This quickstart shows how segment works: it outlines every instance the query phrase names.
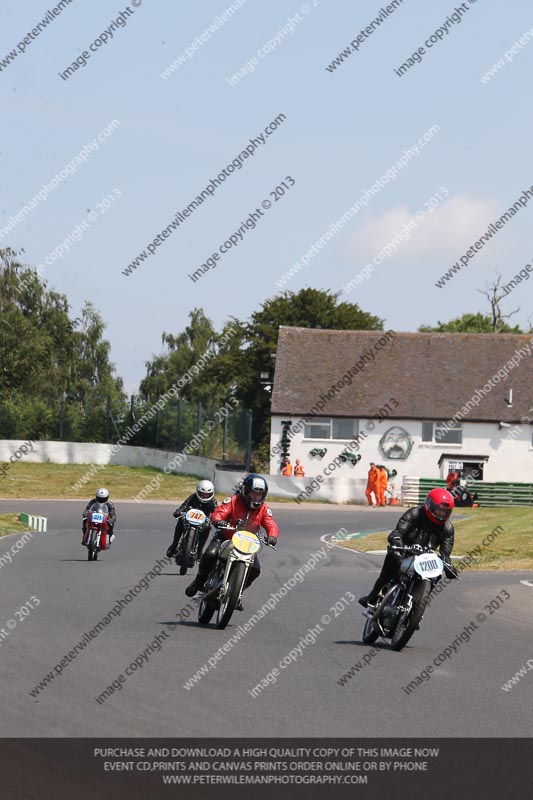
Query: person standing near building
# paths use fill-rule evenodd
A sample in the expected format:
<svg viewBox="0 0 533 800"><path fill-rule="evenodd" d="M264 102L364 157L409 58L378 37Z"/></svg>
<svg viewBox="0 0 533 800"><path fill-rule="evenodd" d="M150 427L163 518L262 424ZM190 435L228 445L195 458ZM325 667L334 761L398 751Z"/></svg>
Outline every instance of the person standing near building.
<svg viewBox="0 0 533 800"><path fill-rule="evenodd" d="M373 506L372 493L374 494L376 501L376 507L379 503L378 502L377 486L378 480L378 471L374 462L370 462L370 468L368 472L367 487L365 492L369 506Z"/></svg>
<svg viewBox="0 0 533 800"><path fill-rule="evenodd" d="M304 469L300 462L300 461L297 457L295 461L294 472L294 476L297 477L304 477L305 475Z"/></svg>
<svg viewBox="0 0 533 800"><path fill-rule="evenodd" d="M284 476L292 476L293 472L293 468L288 457L286 457L283 466L281 470L281 475Z"/></svg>
<svg viewBox="0 0 533 800"><path fill-rule="evenodd" d="M378 471L377 488L377 506L386 506L385 497L385 493L388 486L388 472L386 468L382 464L377 466Z"/></svg>

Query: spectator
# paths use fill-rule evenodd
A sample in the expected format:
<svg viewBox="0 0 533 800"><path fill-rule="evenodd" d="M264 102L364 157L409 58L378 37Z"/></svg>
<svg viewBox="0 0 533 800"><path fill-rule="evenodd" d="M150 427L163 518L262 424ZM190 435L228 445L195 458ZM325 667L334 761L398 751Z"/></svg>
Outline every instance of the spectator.
<svg viewBox="0 0 533 800"><path fill-rule="evenodd" d="M366 492L365 492L368 502L368 506L373 506L372 493L373 493L376 500L376 506L378 505L377 496L378 471L374 462L370 462L370 468L368 472L368 478Z"/></svg>
<svg viewBox="0 0 533 800"><path fill-rule="evenodd" d="M388 484L388 472L386 468L382 465L377 465L378 474L377 485L377 501L376 505L381 506L386 506L385 498L385 494Z"/></svg>
<svg viewBox="0 0 533 800"><path fill-rule="evenodd" d="M305 475L304 469L302 465L301 466L300 461L297 457L295 461L294 472L294 476L297 477L304 477Z"/></svg>
<svg viewBox="0 0 533 800"><path fill-rule="evenodd" d="M293 472L293 468L288 457L286 457L284 461L281 473L282 476L292 476Z"/></svg>

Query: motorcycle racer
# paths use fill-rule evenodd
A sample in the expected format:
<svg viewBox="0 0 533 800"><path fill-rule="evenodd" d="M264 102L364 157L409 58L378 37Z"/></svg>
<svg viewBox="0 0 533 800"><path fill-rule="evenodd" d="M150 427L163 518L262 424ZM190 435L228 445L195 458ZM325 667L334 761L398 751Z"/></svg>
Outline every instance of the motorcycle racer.
<svg viewBox="0 0 533 800"><path fill-rule="evenodd" d="M115 537L114 530L114 526L116 522L116 511L115 506L109 499L109 492L106 488L102 487L96 491L95 499L94 497L88 502L86 507L83 512L82 519L82 545L86 545L85 538L85 534L87 523L88 514L92 509L95 504L106 504L108 508L108 525L110 536L110 544L114 541Z"/></svg>
<svg viewBox="0 0 533 800"><path fill-rule="evenodd" d="M232 496L227 496L219 507L211 514L211 521L216 527L218 523L226 523L234 527L239 526L256 534L262 526L266 532L268 544L275 546L278 540L279 528L272 515L272 511L265 502L268 492L268 486L266 480L260 475L253 473L245 478L239 491ZM231 539L234 531L226 529L221 525L210 543L199 564L198 572L192 583L184 590L187 596L192 597L203 588L205 582L218 556L219 549L222 541ZM260 574L260 567L259 560L256 556L248 574L244 589L248 588ZM242 602L237 608L242 611Z"/></svg>
<svg viewBox="0 0 533 800"><path fill-rule="evenodd" d="M424 547L439 548L439 554L445 565L448 577L456 577L455 571L451 564L450 558L454 543L454 527L449 519L454 507L454 500L450 492L444 489L435 488L429 492L423 505L411 508L402 515L395 528L388 536L388 546L414 545L418 544ZM377 602L379 591L393 578L397 575L403 557L396 552L388 550L381 571L370 593L357 601L365 608Z"/></svg>
<svg viewBox="0 0 533 800"><path fill-rule="evenodd" d="M171 558L176 552L179 541L183 532L184 520L185 513L193 507L205 513L208 518L212 512L216 509L218 504L214 496L215 492L215 485L209 480L201 480L197 485L194 493L187 497L177 509L173 513L174 518L177 518L173 540L166 552L166 557ZM200 559L209 533L209 525L207 525L204 531L200 533L198 556Z"/></svg>

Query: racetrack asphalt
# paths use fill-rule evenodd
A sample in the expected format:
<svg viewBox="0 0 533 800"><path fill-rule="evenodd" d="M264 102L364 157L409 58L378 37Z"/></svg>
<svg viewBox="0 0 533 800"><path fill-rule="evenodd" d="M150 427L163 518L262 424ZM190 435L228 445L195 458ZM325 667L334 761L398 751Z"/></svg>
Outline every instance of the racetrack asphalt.
<svg viewBox="0 0 533 800"><path fill-rule="evenodd" d="M281 532L278 547L262 551L262 575L244 597L245 611L235 612L226 630L198 626L194 603L183 593L193 574L180 578L176 565L168 563L81 652L36 693L35 688L61 660L164 555L173 531L172 503L117 502L117 541L96 563L89 563L81 543L81 514L84 504L77 501L0 501L0 513L24 511L48 516L48 533L35 533L9 560L0 561L1 737L237 736L293 737L532 737L531 701L533 671L507 693L500 688L531 658L533 590L532 572L462 572L462 580L450 583L430 604L420 627L404 650L396 654L381 639L372 650L361 642L364 619L356 598L370 590L383 558L324 544L338 530L392 529L402 509L373 510L352 506L272 504ZM455 653L409 693L404 689L481 613L486 616L469 639L457 646ZM259 622L237 640L231 640L260 607L307 563L316 563ZM146 659L103 703L95 700L144 650ZM366 655L367 663L342 686L337 681ZM21 537L11 536L0 540L0 560ZM250 691L270 672L270 682L252 697ZM162 649L146 652L159 634ZM184 688L196 673L197 682ZM205 674L197 673L207 663Z"/></svg>

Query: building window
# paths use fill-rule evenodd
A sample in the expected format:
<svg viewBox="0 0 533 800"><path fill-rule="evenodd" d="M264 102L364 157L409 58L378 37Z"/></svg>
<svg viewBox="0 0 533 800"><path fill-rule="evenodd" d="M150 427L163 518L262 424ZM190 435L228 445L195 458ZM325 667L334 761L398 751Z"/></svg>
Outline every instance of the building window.
<svg viewBox="0 0 533 800"><path fill-rule="evenodd" d="M357 419L335 418L330 419L323 418L319 420L304 424L304 439L322 439L345 440L351 440L357 436L359 427Z"/></svg>
<svg viewBox="0 0 533 800"><path fill-rule="evenodd" d="M463 432L462 423L447 423L443 421L437 422L422 422L422 442L430 442L438 444L462 444L462 438Z"/></svg>
<svg viewBox="0 0 533 800"><path fill-rule="evenodd" d="M484 468L486 463L485 461L476 462L466 461L454 461L450 460L448 463L448 468L444 470L443 479L450 473L456 471L460 473L460 479L472 482L475 481L483 481ZM445 467L446 462L445 460L444 465Z"/></svg>

